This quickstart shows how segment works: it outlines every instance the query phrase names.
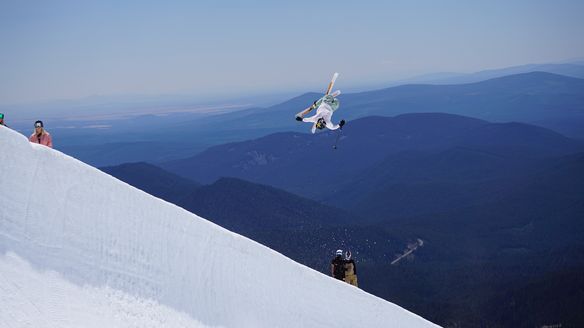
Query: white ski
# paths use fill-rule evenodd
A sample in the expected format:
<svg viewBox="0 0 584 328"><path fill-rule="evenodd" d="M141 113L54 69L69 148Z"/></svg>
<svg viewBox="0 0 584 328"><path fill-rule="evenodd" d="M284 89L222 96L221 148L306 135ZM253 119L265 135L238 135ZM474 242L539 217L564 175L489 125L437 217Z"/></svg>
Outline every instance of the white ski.
<svg viewBox="0 0 584 328"><path fill-rule="evenodd" d="M331 80L328 85L325 95L329 95L339 74L335 72ZM316 108L315 104L312 104L311 106L307 108L296 114L296 117L298 117L302 118L311 111L315 109ZM340 90L336 90L331 96L335 97L341 94Z"/></svg>

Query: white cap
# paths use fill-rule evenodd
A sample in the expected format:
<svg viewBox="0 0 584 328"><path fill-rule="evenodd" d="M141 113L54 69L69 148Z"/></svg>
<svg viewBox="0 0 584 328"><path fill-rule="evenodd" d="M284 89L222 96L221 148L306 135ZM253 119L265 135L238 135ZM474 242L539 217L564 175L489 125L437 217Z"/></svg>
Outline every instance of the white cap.
<svg viewBox="0 0 584 328"><path fill-rule="evenodd" d="M343 255L343 251L340 249L339 248L336 252L336 255L341 255L342 256Z"/></svg>

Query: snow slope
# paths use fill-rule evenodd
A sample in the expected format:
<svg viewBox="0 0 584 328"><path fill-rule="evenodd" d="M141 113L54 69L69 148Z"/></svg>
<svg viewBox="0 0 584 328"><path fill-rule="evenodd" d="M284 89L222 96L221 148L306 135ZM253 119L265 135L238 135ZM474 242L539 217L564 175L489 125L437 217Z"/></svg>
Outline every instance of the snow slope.
<svg viewBox="0 0 584 328"><path fill-rule="evenodd" d="M98 170L59 152L39 145L29 143L25 137L4 127L0 127L0 327L437 327L426 320L395 305L301 265L268 248L132 187Z"/></svg>

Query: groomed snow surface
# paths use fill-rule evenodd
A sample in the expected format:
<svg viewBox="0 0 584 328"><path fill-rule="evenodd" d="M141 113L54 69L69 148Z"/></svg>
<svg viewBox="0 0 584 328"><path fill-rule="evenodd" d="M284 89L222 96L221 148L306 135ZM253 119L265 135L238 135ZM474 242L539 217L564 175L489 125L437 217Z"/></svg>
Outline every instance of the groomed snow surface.
<svg viewBox="0 0 584 328"><path fill-rule="evenodd" d="M272 250L253 241L224 229L176 206L151 196L73 158L43 146L29 143L25 137L0 125L0 327L336 327L438 327L430 322L393 304L301 265Z"/></svg>

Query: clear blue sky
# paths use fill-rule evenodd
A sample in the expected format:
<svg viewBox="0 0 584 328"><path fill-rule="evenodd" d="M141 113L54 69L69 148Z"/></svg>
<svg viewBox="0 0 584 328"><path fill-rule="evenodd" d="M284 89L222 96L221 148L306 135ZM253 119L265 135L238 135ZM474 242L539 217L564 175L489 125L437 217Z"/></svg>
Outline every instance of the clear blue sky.
<svg viewBox="0 0 584 328"><path fill-rule="evenodd" d="M584 57L584 1L549 0L477 1L241 1L160 1L0 0L0 105L34 102L55 99L71 99L97 95L158 95L162 94L233 95L294 90L314 91L321 89L334 71L342 73L339 82L350 85L393 80L428 73L448 71L465 72L523 64L551 62Z"/></svg>

